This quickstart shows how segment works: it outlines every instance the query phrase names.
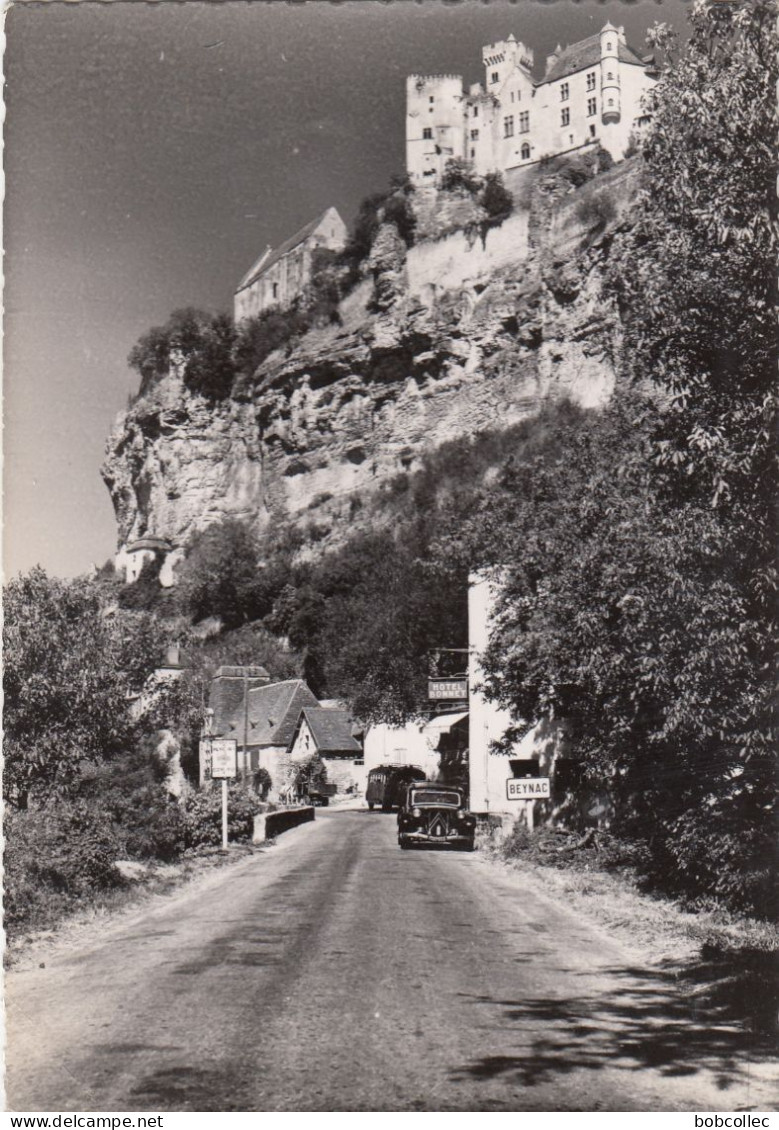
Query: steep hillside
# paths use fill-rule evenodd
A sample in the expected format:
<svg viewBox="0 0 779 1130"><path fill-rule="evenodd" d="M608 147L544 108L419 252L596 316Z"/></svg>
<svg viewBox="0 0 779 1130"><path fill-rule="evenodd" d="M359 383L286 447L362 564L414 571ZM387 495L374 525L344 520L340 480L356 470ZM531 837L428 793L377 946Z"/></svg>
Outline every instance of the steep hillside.
<svg viewBox="0 0 779 1130"><path fill-rule="evenodd" d="M614 310L600 292L613 231L635 188L629 163L573 191L565 179L551 173L539 178L528 198L502 226L485 232L458 232L405 249L389 225L380 231L369 263L370 275L342 304L340 325L309 332L289 355L274 354L260 367L251 383L216 404L188 391L175 369L119 417L108 442L103 474L116 510L120 545L149 532L183 545L193 530L227 515L250 521L259 531L302 515L326 516L328 527L345 517L352 518L380 483L415 466L420 454L456 437L518 422L538 411L543 403L563 396L587 407L605 402L612 392L620 332Z"/></svg>

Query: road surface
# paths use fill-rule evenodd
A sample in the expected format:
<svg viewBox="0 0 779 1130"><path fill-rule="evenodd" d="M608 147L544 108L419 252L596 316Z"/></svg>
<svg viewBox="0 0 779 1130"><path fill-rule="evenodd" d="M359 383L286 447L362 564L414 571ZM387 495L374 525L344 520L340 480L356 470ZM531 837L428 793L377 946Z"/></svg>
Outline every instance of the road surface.
<svg viewBox="0 0 779 1130"><path fill-rule="evenodd" d="M293 830L267 851L204 877L176 894L103 927L77 949L55 948L42 968L19 969L8 977L8 1108L19 1111L463 1111L714 1110L770 1109L763 1060L743 1033L693 1016L670 971L648 967L582 917L530 890L519 876L475 854L398 850L394 816L357 810L319 813L315 823Z"/></svg>

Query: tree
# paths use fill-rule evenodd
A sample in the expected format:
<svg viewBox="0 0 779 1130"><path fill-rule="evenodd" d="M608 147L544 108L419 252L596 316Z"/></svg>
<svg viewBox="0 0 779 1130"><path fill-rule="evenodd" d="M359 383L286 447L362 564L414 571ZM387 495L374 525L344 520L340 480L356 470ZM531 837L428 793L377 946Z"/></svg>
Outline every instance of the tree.
<svg viewBox="0 0 779 1130"><path fill-rule="evenodd" d="M9 804L20 807L68 792L86 765L118 759L138 738L142 725L131 717L130 704L161 657L164 647L158 626L145 614L109 610L101 604L100 587L85 579L67 582L48 577L39 567L9 583L4 594L5 618L4 630L5 754L4 794Z"/></svg>
<svg viewBox="0 0 779 1130"><path fill-rule="evenodd" d="M188 545L184 561L178 567L177 597L180 608L196 622L210 616L219 617L226 628L232 628L260 617L270 611L270 604L266 603L263 580L259 567L259 547L256 537L246 525L235 519L224 519L194 534Z"/></svg>
<svg viewBox="0 0 779 1130"><path fill-rule="evenodd" d="M514 202L513 196L505 187L502 175L498 172L487 173L484 181L484 185L481 195L481 203L491 220L504 219L512 213Z"/></svg>
<svg viewBox="0 0 779 1130"><path fill-rule="evenodd" d="M168 374L172 366L180 365L185 385L192 391L212 400L219 400L229 396L237 370L233 354L236 341L236 332L231 317L226 314L213 314L191 307L175 310L164 326L154 327L139 339L128 356L128 364L139 372L142 378L140 392L143 396L153 384Z"/></svg>

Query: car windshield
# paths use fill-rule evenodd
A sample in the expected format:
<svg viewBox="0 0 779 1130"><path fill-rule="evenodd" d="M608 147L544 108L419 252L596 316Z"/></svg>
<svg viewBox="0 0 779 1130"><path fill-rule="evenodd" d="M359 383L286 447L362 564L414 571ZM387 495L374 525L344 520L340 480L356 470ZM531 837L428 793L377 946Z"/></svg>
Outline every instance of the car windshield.
<svg viewBox="0 0 779 1130"><path fill-rule="evenodd" d="M459 807L461 803L461 799L459 794L453 790L439 789L414 789L411 793L411 806L439 805L445 805L455 807Z"/></svg>

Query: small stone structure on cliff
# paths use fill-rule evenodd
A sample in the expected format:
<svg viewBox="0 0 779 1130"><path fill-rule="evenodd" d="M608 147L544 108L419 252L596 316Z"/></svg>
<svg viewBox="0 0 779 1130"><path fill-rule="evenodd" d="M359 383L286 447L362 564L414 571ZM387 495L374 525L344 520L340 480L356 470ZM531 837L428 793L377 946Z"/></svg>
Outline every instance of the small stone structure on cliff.
<svg viewBox="0 0 779 1130"><path fill-rule="evenodd" d="M234 302L234 315L236 323L258 314L272 306L287 306L302 293L310 281L315 251L319 249L337 251L344 247L347 235L347 228L336 209L330 206L325 212L306 225L275 249L268 246L241 281L235 293Z"/></svg>
<svg viewBox="0 0 779 1130"><path fill-rule="evenodd" d="M643 98L658 78L653 56L644 57L627 44L624 30L607 23L598 34L554 52L547 60L545 75L539 82L532 78L533 52L511 34L507 40L485 46L482 53L486 82L472 85L466 94L460 75L410 75L407 82L406 148L408 173L415 185L436 185L449 158L469 161L480 175L535 164L539 159L600 145L617 161L626 156L632 132L646 121Z"/></svg>

